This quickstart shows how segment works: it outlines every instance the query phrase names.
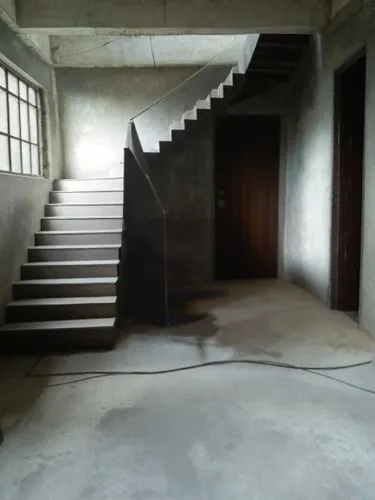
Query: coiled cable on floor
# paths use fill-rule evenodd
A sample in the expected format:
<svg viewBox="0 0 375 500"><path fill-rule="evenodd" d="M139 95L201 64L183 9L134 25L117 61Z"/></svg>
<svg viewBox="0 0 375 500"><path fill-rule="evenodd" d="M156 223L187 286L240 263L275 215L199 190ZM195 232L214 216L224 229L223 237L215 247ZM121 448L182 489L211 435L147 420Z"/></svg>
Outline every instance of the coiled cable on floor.
<svg viewBox="0 0 375 500"><path fill-rule="evenodd" d="M268 366L306 372L329 379L370 394L375 395L375 390L369 389L320 372L325 371L334 371L360 367L372 364L372 360L349 364L328 366L307 366L264 360L242 359L217 360L167 369L153 370L87 370L66 372L44 373L34 373L34 371L40 363L44 356L40 356L26 373L26 378L31 378L38 379L43 378L66 377L72 376L81 378L54 384L49 384L45 387L55 387L77 383L104 377L119 376L145 376L170 374L208 367L236 364L242 364Z"/></svg>

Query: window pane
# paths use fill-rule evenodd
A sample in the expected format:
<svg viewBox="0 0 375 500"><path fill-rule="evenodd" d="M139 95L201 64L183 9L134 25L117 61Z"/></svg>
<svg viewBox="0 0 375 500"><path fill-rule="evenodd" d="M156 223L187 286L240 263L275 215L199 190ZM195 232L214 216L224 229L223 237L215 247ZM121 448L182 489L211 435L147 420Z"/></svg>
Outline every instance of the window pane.
<svg viewBox="0 0 375 500"><path fill-rule="evenodd" d="M6 77L4 68L0 67L0 86L6 87Z"/></svg>
<svg viewBox="0 0 375 500"><path fill-rule="evenodd" d="M32 167L32 171L33 175L39 175L39 157L38 150L37 146L31 146L31 151Z"/></svg>
<svg viewBox="0 0 375 500"><path fill-rule="evenodd" d="M24 174L31 174L31 166L30 151L30 147L28 143L22 143L22 169Z"/></svg>
<svg viewBox="0 0 375 500"><path fill-rule="evenodd" d="M3 132L7 133L8 129L7 114L7 102L6 93L5 91L0 89L0 131Z"/></svg>
<svg viewBox="0 0 375 500"><path fill-rule="evenodd" d="M29 88L29 102L35 105L36 105L36 94L35 90L30 87Z"/></svg>
<svg viewBox="0 0 375 500"><path fill-rule="evenodd" d="M27 100L27 96L28 92L27 91L27 87L25 83L20 80L19 85L19 94L21 98Z"/></svg>
<svg viewBox="0 0 375 500"><path fill-rule="evenodd" d="M10 171L9 170L10 166L9 165L9 157L8 142L8 138L2 135L0 135L0 170Z"/></svg>
<svg viewBox="0 0 375 500"><path fill-rule="evenodd" d="M9 100L10 122L10 132L12 136L18 137L20 136L19 123L19 112L18 99L12 96L9 96Z"/></svg>
<svg viewBox="0 0 375 500"><path fill-rule="evenodd" d="M8 71L8 90L13 93L18 95L18 79L10 73Z"/></svg>
<svg viewBox="0 0 375 500"><path fill-rule="evenodd" d="M20 141L15 139L11 139L11 158L12 172L20 173L21 172L21 168L20 147Z"/></svg>
<svg viewBox="0 0 375 500"><path fill-rule="evenodd" d="M34 108L30 106L29 108L30 114L30 141L34 143L37 143L38 135L37 112L36 108Z"/></svg>
<svg viewBox="0 0 375 500"><path fill-rule="evenodd" d="M25 103L21 101L20 103L21 119L21 138L28 141L29 139L29 132L28 111L28 105Z"/></svg>

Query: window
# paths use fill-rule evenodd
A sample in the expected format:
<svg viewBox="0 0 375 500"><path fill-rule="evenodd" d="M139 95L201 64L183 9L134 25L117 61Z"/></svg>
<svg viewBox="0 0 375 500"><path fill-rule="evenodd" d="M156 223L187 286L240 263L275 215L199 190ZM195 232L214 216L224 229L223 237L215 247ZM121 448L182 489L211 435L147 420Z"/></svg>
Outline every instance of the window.
<svg viewBox="0 0 375 500"><path fill-rule="evenodd" d="M40 91L35 87L13 73L7 68L0 64L0 171L4 171L28 175L38 176L42 175L41 105Z"/></svg>

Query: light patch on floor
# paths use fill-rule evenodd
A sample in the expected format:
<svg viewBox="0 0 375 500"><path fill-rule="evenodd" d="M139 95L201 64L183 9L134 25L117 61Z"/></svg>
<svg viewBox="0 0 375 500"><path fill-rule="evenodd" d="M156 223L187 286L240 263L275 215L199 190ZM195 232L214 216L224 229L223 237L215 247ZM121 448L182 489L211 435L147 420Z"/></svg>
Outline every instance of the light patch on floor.
<svg viewBox="0 0 375 500"><path fill-rule="evenodd" d="M26 358L0 361L0 408L5 440L0 449L1 500L118 500L197 500L289 499L293 500L372 499L375 486L375 397L313 374L263 366L231 365L158 376L98 378L70 385L45 387L49 384L69 382L77 377L26 379L22 376L34 360ZM224 360L250 358L321 366L351 363L372 359L373 341L345 314L333 312L303 291L284 282L265 281L227 285L219 284L207 288L200 298L184 304L185 312L207 315L195 324L165 329L143 328L122 339L114 352L46 357L36 368L37 373L80 370L142 369L147 370L169 368L218 359ZM331 375L375 390L375 368L371 366L336 371Z"/></svg>

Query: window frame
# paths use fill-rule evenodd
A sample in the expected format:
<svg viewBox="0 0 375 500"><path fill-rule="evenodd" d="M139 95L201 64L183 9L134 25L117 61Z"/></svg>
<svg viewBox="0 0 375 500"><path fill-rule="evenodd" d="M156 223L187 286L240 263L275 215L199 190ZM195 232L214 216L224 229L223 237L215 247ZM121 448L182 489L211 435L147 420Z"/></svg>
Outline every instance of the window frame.
<svg viewBox="0 0 375 500"><path fill-rule="evenodd" d="M5 86L1 80L0 85L0 91L5 95L5 107L7 114L7 131L0 131L0 137L6 137L8 153L8 169L3 168L0 161L0 173L26 176L36 178L44 177L43 124L43 97L41 87L20 74L17 70L0 59L0 70L4 71ZM11 129L11 122L10 105L11 99L15 99L18 112L18 137ZM12 140L18 142L19 150L15 153L19 154L19 160L17 160L20 170L14 170L12 155ZM17 84L17 92L11 90L9 84L9 75L15 79ZM21 119L21 108L26 105L27 121ZM26 88L26 98L22 97L20 91L22 83ZM33 113L35 113L34 123L36 130L33 129L31 122ZM28 171L25 171L26 161L28 162ZM34 163L37 158L37 167L35 170ZM27 133L24 137L24 131L25 127ZM35 101L31 98L33 92ZM35 138L35 143L33 140L33 135Z"/></svg>

